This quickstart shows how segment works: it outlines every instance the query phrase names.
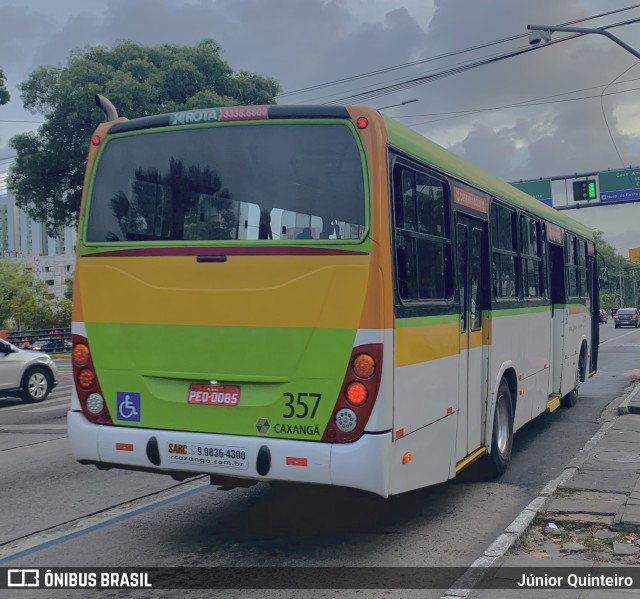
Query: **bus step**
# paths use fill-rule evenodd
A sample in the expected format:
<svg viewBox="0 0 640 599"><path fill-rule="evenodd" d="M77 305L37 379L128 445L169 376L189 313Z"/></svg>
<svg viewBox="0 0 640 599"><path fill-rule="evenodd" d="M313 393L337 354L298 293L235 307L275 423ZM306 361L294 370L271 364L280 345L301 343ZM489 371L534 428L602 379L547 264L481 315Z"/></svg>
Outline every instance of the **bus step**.
<svg viewBox="0 0 640 599"><path fill-rule="evenodd" d="M561 395L557 394L554 394L549 396L549 398L547 402L547 409L549 413L550 413L556 410L560 405Z"/></svg>

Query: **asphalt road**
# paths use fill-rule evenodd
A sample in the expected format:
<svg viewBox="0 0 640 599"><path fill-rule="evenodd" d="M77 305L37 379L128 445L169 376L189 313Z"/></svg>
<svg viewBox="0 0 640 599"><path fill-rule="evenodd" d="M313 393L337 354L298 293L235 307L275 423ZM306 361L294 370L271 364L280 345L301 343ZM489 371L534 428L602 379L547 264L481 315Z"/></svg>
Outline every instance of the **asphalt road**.
<svg viewBox="0 0 640 599"><path fill-rule="evenodd" d="M278 489L265 484L223 492L206 484L206 478L181 484L162 476L120 471L100 472L95 468L73 462L64 429L71 379L67 361L61 363L61 384L44 404L26 406L13 399L0 400L0 565L53 567L58 566L242 566L246 565L303 566L468 566L493 542L547 482L556 477L599 427L598 420L607 406L640 376L640 329L614 329L612 322L602 326L599 373L582 386L577 407L541 416L516 434L512 462L506 475L493 482L477 480L472 472L463 479L384 500L368 494L342 489L310 487ZM304 596L394 596L439 597L440 591L304 591ZM268 597L301 596L298 591L216 591L216 596ZM32 592L34 596L85 597L80 591ZM104 592L99 596L150 596L148 591ZM179 591L182 597L211 596L211 592ZM176 592L153 591L152 597L175 596ZM30 591L15 592L11 596L27 598Z"/></svg>

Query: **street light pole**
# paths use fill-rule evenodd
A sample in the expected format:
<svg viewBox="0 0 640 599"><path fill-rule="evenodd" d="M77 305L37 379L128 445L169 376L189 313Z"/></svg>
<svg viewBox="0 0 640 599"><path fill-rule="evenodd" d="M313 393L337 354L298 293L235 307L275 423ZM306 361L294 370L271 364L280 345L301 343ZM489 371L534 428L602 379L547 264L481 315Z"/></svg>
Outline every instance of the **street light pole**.
<svg viewBox="0 0 640 599"><path fill-rule="evenodd" d="M535 45L543 41L549 41L552 32L566 32L586 34L593 33L603 35L607 37L625 49L640 60L640 52L639 52L614 35L602 28L559 27L544 25L527 25L527 29L534 33L540 34L537 36L530 36L530 43Z"/></svg>

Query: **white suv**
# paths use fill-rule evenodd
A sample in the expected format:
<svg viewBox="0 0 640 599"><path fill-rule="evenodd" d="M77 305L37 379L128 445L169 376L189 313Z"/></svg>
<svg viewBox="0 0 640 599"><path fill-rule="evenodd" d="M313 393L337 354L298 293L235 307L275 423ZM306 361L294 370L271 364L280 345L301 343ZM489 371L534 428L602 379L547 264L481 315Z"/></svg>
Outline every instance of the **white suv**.
<svg viewBox="0 0 640 599"><path fill-rule="evenodd" d="M35 403L43 401L57 384L57 370L54 362L48 355L40 352L19 349L13 345L0 339L0 397L20 395L24 402Z"/></svg>

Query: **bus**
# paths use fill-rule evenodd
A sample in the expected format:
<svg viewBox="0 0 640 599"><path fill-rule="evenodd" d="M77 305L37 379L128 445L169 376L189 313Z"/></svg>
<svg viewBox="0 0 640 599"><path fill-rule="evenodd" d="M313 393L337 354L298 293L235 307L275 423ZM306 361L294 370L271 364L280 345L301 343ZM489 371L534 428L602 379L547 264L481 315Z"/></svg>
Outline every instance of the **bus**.
<svg viewBox="0 0 640 599"><path fill-rule="evenodd" d="M599 302L595 246L592 231L371 108L350 106L240 106L184 111L129 120L119 117L113 104L100 95L95 100L107 115L91 139L79 221L72 321L73 398L67 421L74 457L83 464L168 474L179 480L205 473L219 487L247 486L259 481L282 481L351 487L384 497L447 481L478 459L491 477L504 473L511 457L514 432L540 414L576 404L580 383L597 370Z"/></svg>

